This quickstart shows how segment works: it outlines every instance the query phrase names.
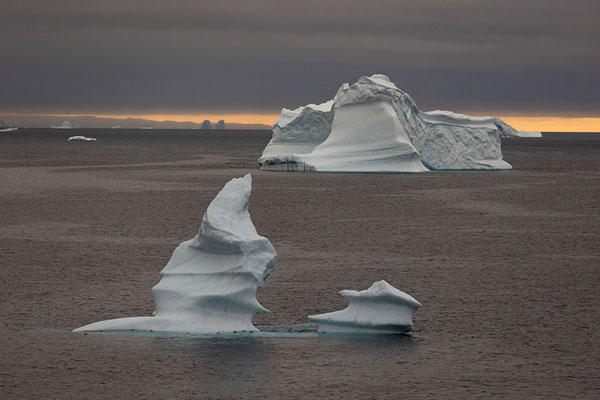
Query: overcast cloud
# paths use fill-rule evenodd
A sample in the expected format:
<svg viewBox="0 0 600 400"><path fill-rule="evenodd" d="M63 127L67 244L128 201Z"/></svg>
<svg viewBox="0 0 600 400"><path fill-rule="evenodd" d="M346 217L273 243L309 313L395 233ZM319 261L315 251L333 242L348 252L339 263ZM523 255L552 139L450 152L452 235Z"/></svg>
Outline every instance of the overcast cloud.
<svg viewBox="0 0 600 400"><path fill-rule="evenodd" d="M116 1L21 0L2 2L0 9L0 112L138 113L167 112L187 113L252 111L265 113L331 98L342 82L353 82L361 75L383 73L413 96L423 110L442 108L458 111L545 115L600 115L600 0L526 0L488 1L484 0L354 1L283 1L279 0L206 2L185 0L155 1L146 0Z"/></svg>

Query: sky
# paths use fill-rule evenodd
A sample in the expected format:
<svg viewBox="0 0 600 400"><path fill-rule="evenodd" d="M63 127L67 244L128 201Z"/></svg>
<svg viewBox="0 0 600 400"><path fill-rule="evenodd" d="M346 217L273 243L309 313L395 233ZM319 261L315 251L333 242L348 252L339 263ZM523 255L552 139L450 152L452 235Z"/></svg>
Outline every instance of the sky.
<svg viewBox="0 0 600 400"><path fill-rule="evenodd" d="M596 0L385 0L322 0L318 1L252 0L191 1L187 0L22 0L0 2L0 114L80 114L122 116L169 116L201 120L207 117L272 122L282 109L331 99L342 82L354 82L362 75L383 73L414 98L421 110L445 109L478 115L497 115L512 118L537 118L538 123L578 117L578 121L600 121L600 1Z"/></svg>

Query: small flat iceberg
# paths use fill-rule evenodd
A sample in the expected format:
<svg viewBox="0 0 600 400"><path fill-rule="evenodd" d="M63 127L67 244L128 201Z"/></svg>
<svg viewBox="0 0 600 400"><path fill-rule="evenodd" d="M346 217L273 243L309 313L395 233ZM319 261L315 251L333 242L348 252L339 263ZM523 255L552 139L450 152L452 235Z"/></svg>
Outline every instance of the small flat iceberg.
<svg viewBox="0 0 600 400"><path fill-rule="evenodd" d="M95 138L78 135L74 136L72 136L67 139L69 141L96 141L97 139Z"/></svg>
<svg viewBox="0 0 600 400"><path fill-rule="evenodd" d="M277 254L268 239L258 234L251 220L248 208L252 184L251 175L235 178L228 182L209 205L203 218L198 234L192 239L181 243L175 250L169 261L160 274L160 282L152 288L156 311L153 316L122 318L97 322L78 328L73 332L102 331L144 331L201 334L213 334L258 331L251 321L254 314L268 311L256 300L256 292L271 272L275 264Z"/></svg>
<svg viewBox="0 0 600 400"><path fill-rule="evenodd" d="M73 129L73 128L72 124L68 121L65 120L62 124L57 126L55 125L51 125L51 128L54 129Z"/></svg>
<svg viewBox="0 0 600 400"><path fill-rule="evenodd" d="M0 132L10 132L18 130L18 127L9 127L5 128L0 128Z"/></svg>
<svg viewBox="0 0 600 400"><path fill-rule="evenodd" d="M381 280L373 284L370 288L361 291L351 290L343 290L339 293L349 302L347 309L323 314L308 316L309 320L318 323L318 333L354 333L377 334L398 334L407 333L413 330L412 315L422 305L411 296L393 287L385 281Z"/></svg>
<svg viewBox="0 0 600 400"><path fill-rule="evenodd" d="M506 136L519 136L521 133L496 117L472 117L447 111L421 112L411 97L399 88L385 75L377 74L370 76L362 76L355 84L344 83L338 90L333 100L317 105L312 104L292 110L283 109L280 118L275 121L272 138L257 161L262 170L287 171L357 172L425 172L433 170L495 170L512 169L511 165L502 159L500 138Z"/></svg>

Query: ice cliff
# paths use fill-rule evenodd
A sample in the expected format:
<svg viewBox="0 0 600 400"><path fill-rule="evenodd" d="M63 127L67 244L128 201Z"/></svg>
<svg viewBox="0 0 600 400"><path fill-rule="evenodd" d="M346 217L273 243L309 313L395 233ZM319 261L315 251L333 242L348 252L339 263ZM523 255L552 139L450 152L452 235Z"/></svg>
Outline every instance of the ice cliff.
<svg viewBox="0 0 600 400"><path fill-rule="evenodd" d="M78 328L75 332L94 331L136 330L193 333L219 333L239 331L257 331L252 322L253 315L267 310L259 304L255 295L273 269L276 258L276 252L267 238L258 235L248 211L252 182L250 174L228 182L211 203L205 213L198 233L193 239L181 243L175 250L170 260L160 274L160 281L152 290L156 310L154 316L123 318L98 322Z"/></svg>
<svg viewBox="0 0 600 400"><path fill-rule="evenodd" d="M393 287L385 281L381 280L373 284L370 288L361 291L349 290L343 290L339 293L348 301L348 307L344 310L311 316L307 317L318 324L318 332L323 333L376 333L389 334L410 332L413 328L412 315L422 305L409 295Z"/></svg>
<svg viewBox="0 0 600 400"><path fill-rule="evenodd" d="M272 138L258 161L262 170L366 172L420 172L438 170L511 169L510 165L502 160L500 136L518 132L498 118L464 116L448 112L421 112L412 98L393 84L386 75L377 74L369 77L363 75L354 85L342 84L333 100L319 105L310 105L293 110L282 109L281 117L274 124Z"/></svg>

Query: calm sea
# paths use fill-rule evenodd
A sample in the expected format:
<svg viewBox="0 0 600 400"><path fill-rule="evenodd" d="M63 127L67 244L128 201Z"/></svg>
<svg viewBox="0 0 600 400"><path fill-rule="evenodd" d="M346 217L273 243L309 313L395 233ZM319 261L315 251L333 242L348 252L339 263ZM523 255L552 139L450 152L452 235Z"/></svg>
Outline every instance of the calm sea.
<svg viewBox="0 0 600 400"><path fill-rule="evenodd" d="M339 174L258 172L255 162L270 137L270 131L65 130L29 129L0 135L0 399L40 398L310 398L596 398L600 391L600 134L547 134L541 139L503 139L503 158L514 166L512 171L411 174ZM277 337L209 337L144 335L72 334L68 330L97 320L152 314L151 289L178 242L194 237L206 207L227 180L251 171L254 180L250 211L259 233L269 238L280 256L274 271L258 294L258 300L272 312L255 316L254 324L282 328L308 322L305 316L344 308L339 289L364 289L381 278L415 297L424 305L415 315L413 336L354 337L293 335ZM79 134L98 138L97 142L67 142L66 137Z"/></svg>

